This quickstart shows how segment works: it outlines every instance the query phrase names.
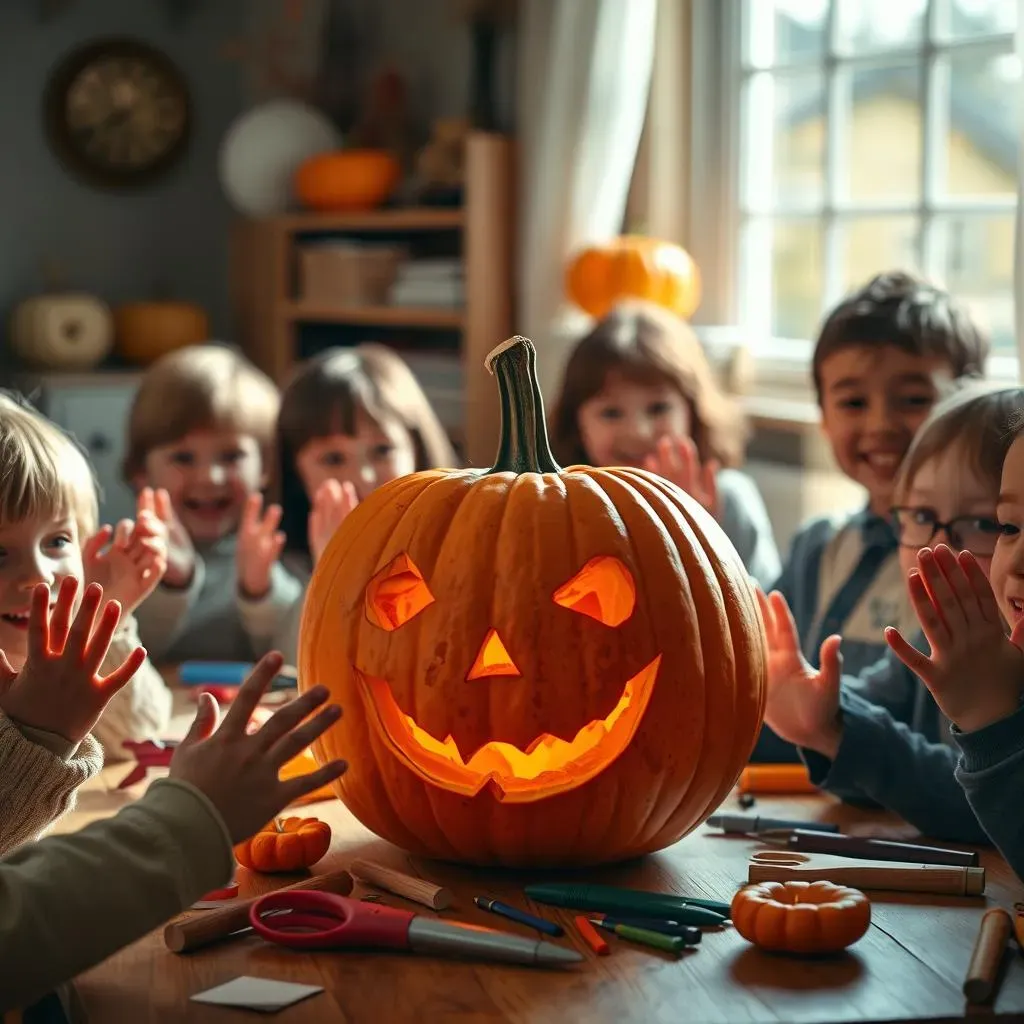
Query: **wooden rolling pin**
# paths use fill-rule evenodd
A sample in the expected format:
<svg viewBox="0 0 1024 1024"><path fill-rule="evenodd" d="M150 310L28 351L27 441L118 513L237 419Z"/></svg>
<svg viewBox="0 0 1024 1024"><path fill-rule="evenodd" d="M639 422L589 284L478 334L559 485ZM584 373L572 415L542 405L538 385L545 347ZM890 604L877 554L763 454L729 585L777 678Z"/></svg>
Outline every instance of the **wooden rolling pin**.
<svg viewBox="0 0 1024 1024"><path fill-rule="evenodd" d="M983 915L965 980L963 984L963 992L970 1003L977 1004L991 1001L998 985L1001 966L1012 929L1011 916L1002 908L991 908Z"/></svg>
<svg viewBox="0 0 1024 1024"><path fill-rule="evenodd" d="M164 939L167 949L177 953L185 953L221 940L236 932L249 929L249 909L265 892L256 896L235 902L223 909L200 913L170 922L164 929ZM279 891L300 890L325 891L344 896L349 894L354 886L352 878L348 871L340 870L304 879L285 887Z"/></svg>

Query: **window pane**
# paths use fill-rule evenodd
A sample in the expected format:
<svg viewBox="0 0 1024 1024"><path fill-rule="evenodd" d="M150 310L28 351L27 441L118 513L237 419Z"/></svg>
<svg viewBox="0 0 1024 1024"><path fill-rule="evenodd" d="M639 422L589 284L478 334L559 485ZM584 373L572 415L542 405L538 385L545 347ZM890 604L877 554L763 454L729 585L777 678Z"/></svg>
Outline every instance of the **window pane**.
<svg viewBox="0 0 1024 1024"><path fill-rule="evenodd" d="M1021 62L1014 53L983 57L955 57L950 60L950 91L949 128L946 142L947 190L952 195L1010 195L1015 193L1018 164L1018 131L1020 112Z"/></svg>
<svg viewBox="0 0 1024 1024"><path fill-rule="evenodd" d="M836 156L839 179L845 184L840 193L856 201L907 199L916 201L921 193L922 129L923 122L921 97L922 65L908 64L863 67L838 73L836 81L845 123L836 137L840 148Z"/></svg>
<svg viewBox="0 0 1024 1024"><path fill-rule="evenodd" d="M840 235L841 269L844 294L859 287L876 274L889 270L902 269L913 270L919 266L919 246L920 226L917 217L900 215L856 218L844 218L839 227Z"/></svg>
<svg viewBox="0 0 1024 1024"><path fill-rule="evenodd" d="M772 258L771 278L772 333L776 336L802 339L814 337L820 322L823 302L824 262L821 225L817 220L780 220L773 223L771 250Z"/></svg>
<svg viewBox="0 0 1024 1024"><path fill-rule="evenodd" d="M837 48L843 53L863 53L896 48L909 49L921 47L923 41L927 0L836 0Z"/></svg>
<svg viewBox="0 0 1024 1024"><path fill-rule="evenodd" d="M1018 0L947 0L949 7L946 24L942 26L942 34L948 38L961 39L1015 32L1018 21Z"/></svg>
<svg viewBox="0 0 1024 1024"><path fill-rule="evenodd" d="M944 248L945 283L950 292L969 306L972 312L990 332L994 349L1008 354L1014 351L1013 276L1014 244L1014 214L1006 213L985 215L959 215L944 217L936 225L939 244Z"/></svg>
<svg viewBox="0 0 1024 1024"><path fill-rule="evenodd" d="M755 67L764 68L780 64L821 60L825 53L828 0L757 0L756 4L745 2L742 7L745 24L745 56L749 64Z"/></svg>
<svg viewBox="0 0 1024 1024"><path fill-rule="evenodd" d="M824 160L826 136L824 75L818 73L763 76L770 79L771 112L759 112L751 105L751 122L747 137L746 157L752 173L759 174L758 166L763 167L765 151L770 146L773 153L771 201L773 205L802 206L821 203L824 190ZM758 122L761 132L774 126L773 138L764 145L758 144Z"/></svg>

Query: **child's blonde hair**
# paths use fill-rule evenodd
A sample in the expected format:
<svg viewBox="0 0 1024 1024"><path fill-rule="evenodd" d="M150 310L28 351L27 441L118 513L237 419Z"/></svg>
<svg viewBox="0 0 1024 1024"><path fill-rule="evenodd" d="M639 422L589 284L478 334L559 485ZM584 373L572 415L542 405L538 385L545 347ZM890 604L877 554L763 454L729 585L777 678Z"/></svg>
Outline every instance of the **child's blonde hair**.
<svg viewBox="0 0 1024 1024"><path fill-rule="evenodd" d="M600 392L611 372L642 385L668 383L684 398L690 409L691 437L702 462L714 458L724 466L738 467L743 461L747 429L740 409L720 389L699 339L685 321L653 303L632 301L621 303L576 344L566 366L562 388L551 418L554 453L561 465L584 464L591 460L582 443L578 420L580 407Z"/></svg>
<svg viewBox="0 0 1024 1024"><path fill-rule="evenodd" d="M966 464L987 484L991 484L994 494L998 492L1004 459L1015 437L1014 428L1024 409L1024 387L996 387L976 382L963 385L936 405L928 418L919 429L901 465L894 492L898 503L905 500L916 476L924 464L940 453L955 448Z"/></svg>
<svg viewBox="0 0 1024 1024"><path fill-rule="evenodd" d="M144 472L146 456L155 448L175 443L195 430L228 430L254 437L260 445L266 466L269 462L280 396L272 380L232 348L216 344L183 347L164 356L147 369L135 394L129 416L127 450L122 469L125 480L131 484Z"/></svg>
<svg viewBox="0 0 1024 1024"><path fill-rule="evenodd" d="M53 519L68 515L74 518L78 527L80 544L97 531L98 525L98 489L91 466L84 452L70 436L36 410L22 397L10 392L0 392L0 522Z"/></svg>
<svg viewBox="0 0 1024 1024"><path fill-rule="evenodd" d="M296 468L297 455L310 440L339 433L353 436L360 413L377 423L390 419L399 421L409 433L414 445L416 470L457 466L457 459L447 435L413 373L397 353L382 344L365 343L350 349L330 348L301 364L283 390L277 429L277 473L274 492L283 509L282 526L290 550L306 550L310 502Z"/></svg>

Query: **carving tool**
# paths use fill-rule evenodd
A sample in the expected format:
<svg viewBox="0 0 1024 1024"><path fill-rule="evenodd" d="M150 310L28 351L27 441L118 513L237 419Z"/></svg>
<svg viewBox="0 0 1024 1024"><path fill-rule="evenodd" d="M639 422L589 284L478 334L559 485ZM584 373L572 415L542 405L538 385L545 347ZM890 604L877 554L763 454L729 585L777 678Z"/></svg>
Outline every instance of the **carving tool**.
<svg viewBox="0 0 1024 1024"><path fill-rule="evenodd" d="M998 984L1001 965L1012 927L1010 915L1004 909L995 907L987 910L982 917L962 991L971 1004L988 1002L993 998Z"/></svg>
<svg viewBox="0 0 1024 1024"><path fill-rule="evenodd" d="M249 919L254 931L267 940L294 949L378 948L466 957L480 960L540 966L562 966L583 961L584 957L578 951L544 941L487 929L473 928L382 905L367 903L328 893L294 890L275 892L262 897L249 909Z"/></svg>
<svg viewBox="0 0 1024 1024"><path fill-rule="evenodd" d="M163 935L166 947L173 952L185 953L229 937L250 932L249 909L260 897L253 898L237 901L221 910L213 910L178 919L166 925ZM341 870L303 879L278 891L287 892L302 890L330 892L339 895L347 895L352 889L352 876L346 871Z"/></svg>
<svg viewBox="0 0 1024 1024"><path fill-rule="evenodd" d="M985 885L985 869L981 867L967 867L913 863L900 863L777 850L760 850L753 854L748 865L748 882L803 880L808 881L828 881L854 888L964 896L983 894Z"/></svg>
<svg viewBox="0 0 1024 1024"><path fill-rule="evenodd" d="M602 923L607 926L621 925L640 928L665 934L684 938L688 944L699 944L702 939L702 933L699 927L681 924L676 921L667 921L654 918L624 918L605 915L601 919Z"/></svg>
<svg viewBox="0 0 1024 1024"><path fill-rule="evenodd" d="M740 793L771 794L811 794L819 792L818 788L811 783L806 767L802 764L756 764L747 766L741 773L738 783Z"/></svg>
<svg viewBox="0 0 1024 1024"><path fill-rule="evenodd" d="M716 926L722 924L730 913L728 904L717 901L678 896L674 894L652 892L598 885L549 883L530 885L525 888L526 895L537 902L577 910L591 911L637 918L658 918L695 926Z"/></svg>
<svg viewBox="0 0 1024 1024"><path fill-rule="evenodd" d="M783 835L775 836L763 833L758 837L764 842L807 853L828 853L847 857L902 862L911 862L969 867L978 865L979 859L977 852L960 850L841 834L832 835L804 829L795 829Z"/></svg>
<svg viewBox="0 0 1024 1024"><path fill-rule="evenodd" d="M560 936L564 934L563 928L559 925L499 901L477 896L473 901L478 907L552 936Z"/></svg>
<svg viewBox="0 0 1024 1024"><path fill-rule="evenodd" d="M737 814L712 814L706 821L707 825L721 829L725 832L741 834L774 831L783 831L787 832L799 830L827 833L839 833L839 825L820 822L792 820Z"/></svg>
<svg viewBox="0 0 1024 1024"><path fill-rule="evenodd" d="M608 944L585 916L577 915L574 920L578 932L594 953L600 956L610 954L610 948Z"/></svg>
<svg viewBox="0 0 1024 1024"><path fill-rule="evenodd" d="M453 903L453 894L447 889L425 880L413 877L393 869L365 860L356 860L349 865L350 872L357 878L384 890L418 903L436 911L447 909Z"/></svg>
<svg viewBox="0 0 1024 1024"><path fill-rule="evenodd" d="M686 949L688 944L685 938L656 931L645 928L622 924L611 924L606 920L592 919L590 923L608 930L620 937L634 942L665 951L677 953Z"/></svg>

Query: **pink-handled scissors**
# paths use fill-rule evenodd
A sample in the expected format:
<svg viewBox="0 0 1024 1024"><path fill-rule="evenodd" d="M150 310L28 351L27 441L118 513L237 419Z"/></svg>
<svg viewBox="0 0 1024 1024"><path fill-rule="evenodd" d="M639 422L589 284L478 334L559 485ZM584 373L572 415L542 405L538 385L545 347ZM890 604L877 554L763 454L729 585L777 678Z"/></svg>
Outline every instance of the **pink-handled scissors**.
<svg viewBox="0 0 1024 1024"><path fill-rule="evenodd" d="M250 909L250 922L255 932L266 940L294 949L317 950L348 948L378 948L447 954L514 963L550 966L579 962L584 958L574 950L543 941L502 932L468 927L375 903L368 903L321 891L293 890L271 893L256 901Z"/></svg>

